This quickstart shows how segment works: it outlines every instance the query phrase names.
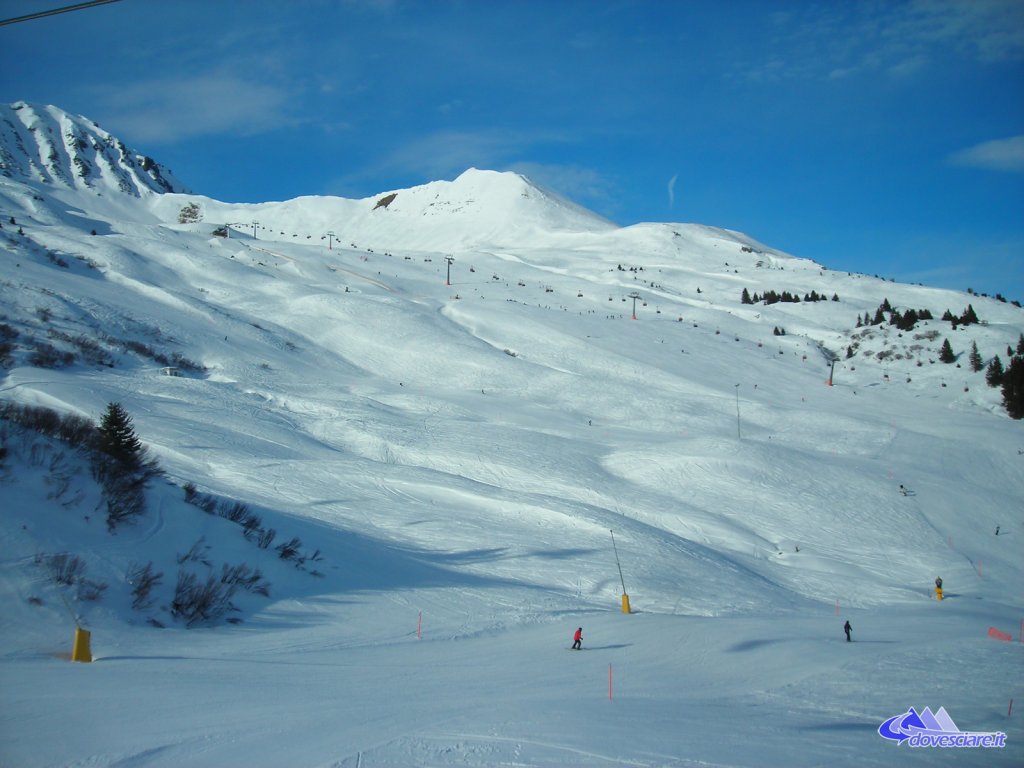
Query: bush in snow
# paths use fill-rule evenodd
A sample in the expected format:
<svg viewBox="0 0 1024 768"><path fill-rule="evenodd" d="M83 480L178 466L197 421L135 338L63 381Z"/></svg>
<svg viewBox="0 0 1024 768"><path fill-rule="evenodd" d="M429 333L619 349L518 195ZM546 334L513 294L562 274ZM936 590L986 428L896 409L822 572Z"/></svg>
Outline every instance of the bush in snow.
<svg viewBox="0 0 1024 768"><path fill-rule="evenodd" d="M255 539L257 546L261 549L266 549L270 547L276 535L276 530L272 528L268 528L266 529L258 529L257 531L253 531L252 535Z"/></svg>
<svg viewBox="0 0 1024 768"><path fill-rule="evenodd" d="M281 559L286 561L295 560L301 563L300 554L302 543L298 537L293 537L291 540L276 547Z"/></svg>
<svg viewBox="0 0 1024 768"><path fill-rule="evenodd" d="M222 568L221 583L231 586L237 586L247 591L268 597L270 584L264 580L262 575L258 569L251 569L248 565L242 564L231 566L224 564Z"/></svg>
<svg viewBox="0 0 1024 768"><path fill-rule="evenodd" d="M41 566L48 571L53 582L61 587L73 587L75 591L75 598L80 601L95 601L99 599L107 588L107 584L90 580L85 577L86 564L80 557L62 553L50 555L41 553L36 555L36 564Z"/></svg>
<svg viewBox="0 0 1024 768"><path fill-rule="evenodd" d="M70 366L74 361L74 355L69 352L62 352L50 344L43 342L38 342L35 347L29 358L30 365L40 368L52 369Z"/></svg>
<svg viewBox="0 0 1024 768"><path fill-rule="evenodd" d="M200 208L197 204L193 202L182 207L178 216L178 223L182 224L193 223L200 221L202 217Z"/></svg>
<svg viewBox="0 0 1024 768"><path fill-rule="evenodd" d="M54 555L40 554L36 556L36 562L48 571L54 583L64 586L74 585L83 575L86 568L85 562L79 556L72 556L65 553L59 553Z"/></svg>
<svg viewBox="0 0 1024 768"><path fill-rule="evenodd" d="M206 554L209 550L209 546L205 544L205 537L200 537L185 554L179 554L176 559L179 565L188 562L198 562L208 566L212 565Z"/></svg>
<svg viewBox="0 0 1024 768"><path fill-rule="evenodd" d="M152 560L144 566L134 563L130 565L126 574L126 581L132 588L133 601L131 606L136 610L143 610L152 606L151 592L154 587L161 583L163 574L158 572L154 574Z"/></svg>
<svg viewBox="0 0 1024 768"><path fill-rule="evenodd" d="M178 574L174 597L170 606L170 612L175 618L183 620L190 627L198 623L215 620L235 608L231 602L234 592L234 586L222 582L212 575L208 576L204 582L199 577L182 569Z"/></svg>
<svg viewBox="0 0 1024 768"><path fill-rule="evenodd" d="M96 427L89 419L72 414L62 415L48 408L6 402L0 404L0 421L6 421L33 432L64 441L74 447L78 447L91 444Z"/></svg>

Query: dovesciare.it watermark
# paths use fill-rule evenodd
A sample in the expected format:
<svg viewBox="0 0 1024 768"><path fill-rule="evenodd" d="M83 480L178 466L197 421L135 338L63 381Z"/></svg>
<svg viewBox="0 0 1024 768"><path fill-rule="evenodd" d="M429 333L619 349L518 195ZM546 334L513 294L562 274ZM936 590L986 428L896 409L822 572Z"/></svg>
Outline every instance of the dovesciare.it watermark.
<svg viewBox="0 0 1024 768"><path fill-rule="evenodd" d="M1005 748L1006 734L1001 732L966 732L959 729L942 706L935 714L927 706L920 714L912 707L906 712L887 719L878 729L879 735L901 745L905 743L911 748Z"/></svg>

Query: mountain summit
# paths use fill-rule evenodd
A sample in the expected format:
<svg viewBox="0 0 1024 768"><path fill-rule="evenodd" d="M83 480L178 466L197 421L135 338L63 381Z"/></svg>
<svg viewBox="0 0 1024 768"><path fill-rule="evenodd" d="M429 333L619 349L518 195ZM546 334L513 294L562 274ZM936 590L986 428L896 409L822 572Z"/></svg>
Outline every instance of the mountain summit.
<svg viewBox="0 0 1024 768"><path fill-rule="evenodd" d="M34 181L72 189L101 191L114 190L136 197L151 193L186 192L186 188L165 168L150 158L129 148L121 141L85 117L73 116L54 106L42 106L17 102L0 108L0 174L19 181Z"/></svg>

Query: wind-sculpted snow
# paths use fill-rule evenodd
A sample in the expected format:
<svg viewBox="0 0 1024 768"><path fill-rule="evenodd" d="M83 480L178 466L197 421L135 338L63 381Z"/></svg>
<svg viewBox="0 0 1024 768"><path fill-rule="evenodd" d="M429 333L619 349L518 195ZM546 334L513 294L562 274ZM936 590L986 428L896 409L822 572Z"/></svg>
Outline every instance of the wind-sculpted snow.
<svg viewBox="0 0 1024 768"><path fill-rule="evenodd" d="M320 197L242 207L186 194L122 195L10 175L0 179L1 400L99 419L108 403L120 402L168 477L150 484L144 518L108 534L101 493L85 458L67 445L0 425L1 594L0 763L7 765L597 766L606 765L933 765L937 755L885 743L878 725L911 707L943 707L965 731L1004 730L1006 748L986 751L984 765L1020 765L1024 731L1005 705L1018 691L1019 646L988 639L989 625L1014 633L1024 611L1020 541L1024 534L1024 468L1020 427L965 358L972 341L986 358L1003 355L1024 330L1021 309L996 300L834 272L736 233L700 225L654 224L619 229L511 175L472 171L457 179L354 201ZM228 616L187 630L167 606L180 568L214 576L241 564L259 568L270 595L240 594ZM242 502L283 540L301 539L302 567L257 547L235 523L185 502L185 484L211 499ZM876 325L848 358L858 321L887 298L894 305L960 313L969 302L985 322L958 328L934 319L907 333ZM99 601L79 600L41 565L60 552L83 558L89 578L109 585ZM157 599L135 611L126 574L149 561L164 575ZM740 304L742 289L822 293L824 302ZM69 610L92 632L93 664L66 661L74 625ZM949 337L961 365L936 362L940 343ZM978 755L946 750L943 763L977 765ZM573 630L583 626L583 652L569 651ZM179 213L193 201L202 215L180 224ZM942 575L947 599L934 600L933 580ZM620 612L624 589L634 613Z"/></svg>

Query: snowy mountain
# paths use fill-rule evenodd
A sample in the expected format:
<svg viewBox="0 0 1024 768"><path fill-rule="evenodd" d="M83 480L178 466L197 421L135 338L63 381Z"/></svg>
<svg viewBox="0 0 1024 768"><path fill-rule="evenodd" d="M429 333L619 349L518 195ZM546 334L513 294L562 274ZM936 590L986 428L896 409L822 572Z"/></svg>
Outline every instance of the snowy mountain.
<svg viewBox="0 0 1024 768"><path fill-rule="evenodd" d="M41 106L18 102L10 105L0 105L0 175L20 181L37 182L64 188L97 192L117 192L135 197L156 193L187 191L170 172L150 158L128 148L119 140L86 118L73 116L52 106Z"/></svg>
<svg viewBox="0 0 1024 768"><path fill-rule="evenodd" d="M842 272L778 251L743 234L696 224L655 223L619 228L515 174L470 170L457 178L355 200L316 197L243 206L188 193L163 169L86 121L51 107L4 107L0 188L0 525L1 765L656 766L935 765L936 754L883 738L878 727L901 713L946 710L941 726L1005 734L1005 748L942 750L943 764L1013 766L1024 760L1024 728L1006 704L1021 695L1021 644L991 638L989 627L1016 636L1024 610L1024 438L971 356L1009 366L1024 333L1024 310L1006 301ZM118 402L162 475L148 478L140 511L86 438ZM92 664L67 663L75 623L91 631ZM574 629L582 625L584 653L568 651ZM205 614L183 603L206 589ZM944 578L945 600L933 597L934 578Z"/></svg>

